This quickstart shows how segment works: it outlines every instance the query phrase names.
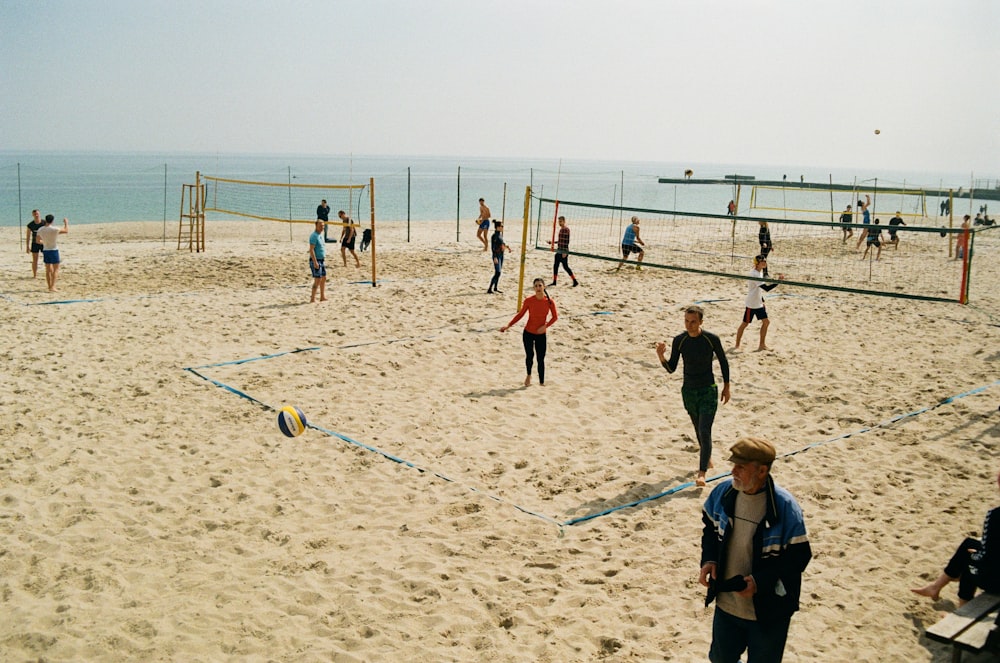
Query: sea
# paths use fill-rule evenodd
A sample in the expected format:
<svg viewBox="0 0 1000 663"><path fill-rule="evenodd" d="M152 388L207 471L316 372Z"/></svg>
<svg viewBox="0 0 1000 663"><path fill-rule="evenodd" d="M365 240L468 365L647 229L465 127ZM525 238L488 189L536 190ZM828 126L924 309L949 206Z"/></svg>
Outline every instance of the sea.
<svg viewBox="0 0 1000 663"><path fill-rule="evenodd" d="M936 214L940 199L927 197L926 201L900 192L915 188L948 189L997 187L997 180L974 179L970 173L938 172L876 172L859 169L767 165L570 159L419 156L94 152L26 152L0 151L0 226L22 226L30 220L33 209L81 224L133 221L178 222L181 211L183 184L195 184L197 175L273 184L272 191L291 190L308 202L289 204L261 201L269 218L310 219L320 198L327 197L322 188L306 189L287 185L368 185L374 181L376 220L407 221L473 220L479 215L478 198L485 198L494 218L521 218L527 186L534 196L604 206L619 206L627 209L721 213L736 195L736 186L659 183L659 178L682 178L688 169L696 179L721 179L729 175L751 176L759 180L785 180L858 185L859 191L876 190L876 212L905 206L910 214L926 207L929 214ZM771 197L766 207L795 209L807 205L841 210L853 200L851 192L812 194L798 201L795 192L771 190L758 195ZM362 220L369 217L367 193L351 195L352 215ZM977 211L990 201L956 200L956 211ZM742 214L749 196L744 190L740 209ZM335 212L340 201L330 200Z"/></svg>

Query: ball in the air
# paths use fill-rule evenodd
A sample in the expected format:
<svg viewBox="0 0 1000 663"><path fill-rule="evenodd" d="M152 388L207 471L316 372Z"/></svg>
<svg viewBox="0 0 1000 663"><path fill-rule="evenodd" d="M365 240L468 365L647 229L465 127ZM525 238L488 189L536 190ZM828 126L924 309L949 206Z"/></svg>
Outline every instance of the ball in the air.
<svg viewBox="0 0 1000 663"><path fill-rule="evenodd" d="M303 433L306 427L307 423L306 417L300 409L294 406L289 405L282 408L278 414L278 427L285 436L290 437L295 437Z"/></svg>
<svg viewBox="0 0 1000 663"><path fill-rule="evenodd" d="M879 135L880 134L880 130L879 129L875 129L874 132L875 135Z"/></svg>

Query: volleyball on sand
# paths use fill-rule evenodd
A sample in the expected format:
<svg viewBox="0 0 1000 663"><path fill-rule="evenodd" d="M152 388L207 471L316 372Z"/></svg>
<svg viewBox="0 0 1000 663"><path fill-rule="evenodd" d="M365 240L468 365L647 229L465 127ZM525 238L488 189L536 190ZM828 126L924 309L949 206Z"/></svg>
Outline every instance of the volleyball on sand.
<svg viewBox="0 0 1000 663"><path fill-rule="evenodd" d="M278 414L278 427L285 436L290 437L295 437L303 433L306 427L307 423L306 417L300 409L294 406L289 405L282 408Z"/></svg>

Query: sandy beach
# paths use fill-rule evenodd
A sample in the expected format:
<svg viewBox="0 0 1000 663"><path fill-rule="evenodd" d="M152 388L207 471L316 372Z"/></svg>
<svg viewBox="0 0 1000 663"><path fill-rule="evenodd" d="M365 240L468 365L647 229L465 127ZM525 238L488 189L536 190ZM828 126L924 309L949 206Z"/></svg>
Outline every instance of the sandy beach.
<svg viewBox="0 0 1000 663"><path fill-rule="evenodd" d="M521 326L499 333L517 310L518 253L511 254L498 296L485 295L493 269L467 221L457 242L454 222L413 224L388 223L378 226L378 287L329 245L327 302L310 304L306 225L208 220L206 253L178 251L175 223L120 223L76 226L71 223L56 293L46 292L44 272L34 280L16 228L0 228L0 329L4 340L0 392L0 659L8 661L704 661L711 638L711 619L698 578L702 503L727 470L725 450L743 434L767 437L780 452L772 475L803 507L814 557L804 575L801 611L792 620L785 662L950 661L951 652L922 633L958 603L954 584L935 603L909 592L938 575L962 537L980 534L985 512L1000 502L995 480L1000 466L1000 235L978 242L972 303L968 307L781 286L767 297L770 352L756 352L757 322L747 330L742 351L731 352L743 307L746 282L657 269L612 271L614 263L570 257L582 287L550 287L561 317L549 332L546 385L525 387ZM661 369L653 347L683 331L683 308L696 301L706 308L704 328L724 338L732 371L732 400L718 411L710 486L696 489L697 444L680 396L681 377ZM313 427L296 439L280 435L275 408L298 405ZM524 274L551 279L551 254L528 250ZM519 242L519 223L508 222L507 238Z"/></svg>

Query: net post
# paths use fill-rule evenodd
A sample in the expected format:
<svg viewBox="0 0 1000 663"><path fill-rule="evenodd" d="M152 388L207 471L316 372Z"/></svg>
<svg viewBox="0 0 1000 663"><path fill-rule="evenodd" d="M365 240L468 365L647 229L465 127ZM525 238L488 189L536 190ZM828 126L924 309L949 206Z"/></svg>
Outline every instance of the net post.
<svg viewBox="0 0 1000 663"><path fill-rule="evenodd" d="M524 201L522 231L522 240L520 252L520 269L518 285L518 292L515 304L516 310L520 310L520 303L522 300L524 280L524 274L526 262L526 256L528 232L528 227L530 211L531 187L530 185L526 187Z"/></svg>
<svg viewBox="0 0 1000 663"><path fill-rule="evenodd" d="M371 273L372 287L376 287L377 283L376 276L376 245L375 216L375 205L374 178L370 176L369 183L370 215L371 231L371 241L370 245L371 253Z"/></svg>

